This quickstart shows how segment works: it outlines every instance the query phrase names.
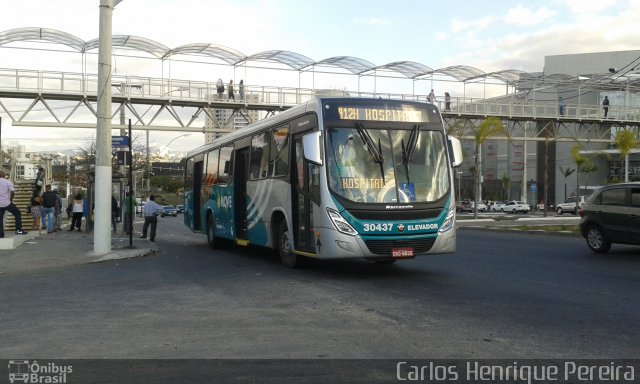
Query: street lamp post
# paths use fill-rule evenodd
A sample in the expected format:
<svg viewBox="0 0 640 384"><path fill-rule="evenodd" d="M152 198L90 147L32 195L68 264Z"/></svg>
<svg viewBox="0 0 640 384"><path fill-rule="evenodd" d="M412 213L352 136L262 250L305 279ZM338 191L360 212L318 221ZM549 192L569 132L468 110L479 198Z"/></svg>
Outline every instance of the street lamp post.
<svg viewBox="0 0 640 384"><path fill-rule="evenodd" d="M147 130L147 151L146 158L146 174L147 178L146 182L146 190L148 194L150 190L151 164L150 163L149 138ZM184 137L191 135L191 133L186 133L177 136L170 140L158 153L160 154L169 147L169 145L179 138Z"/></svg>
<svg viewBox="0 0 640 384"><path fill-rule="evenodd" d="M165 149L167 149L170 144L179 138L189 136L192 134L190 133L186 133L175 137L166 144L159 152L160 155Z"/></svg>

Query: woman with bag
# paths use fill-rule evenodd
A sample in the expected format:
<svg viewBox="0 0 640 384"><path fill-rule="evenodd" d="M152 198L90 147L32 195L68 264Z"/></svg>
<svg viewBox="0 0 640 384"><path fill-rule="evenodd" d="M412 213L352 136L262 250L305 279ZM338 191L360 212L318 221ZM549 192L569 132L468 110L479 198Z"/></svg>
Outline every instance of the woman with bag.
<svg viewBox="0 0 640 384"><path fill-rule="evenodd" d="M41 218L43 209L42 202L42 197L36 192L34 192L32 197L30 201L30 213L33 219L32 230L37 230L40 234L41 222Z"/></svg>

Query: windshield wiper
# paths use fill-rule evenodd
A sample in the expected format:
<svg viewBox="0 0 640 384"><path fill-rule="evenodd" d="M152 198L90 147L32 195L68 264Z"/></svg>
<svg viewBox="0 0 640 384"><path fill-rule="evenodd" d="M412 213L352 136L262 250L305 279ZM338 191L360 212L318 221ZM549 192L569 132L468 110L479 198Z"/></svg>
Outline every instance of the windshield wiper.
<svg viewBox="0 0 640 384"><path fill-rule="evenodd" d="M402 151L403 161L402 163L404 167L406 174L407 179L407 183L410 183L409 169L408 164L406 147L405 146L404 139L402 139L401 142Z"/></svg>
<svg viewBox="0 0 640 384"><path fill-rule="evenodd" d="M376 148L375 144L374 144L373 140L368 132L361 122L357 122L357 131L362 140L366 145L368 151L372 156L376 163L383 163L384 161L382 154L379 148Z"/></svg>
<svg viewBox="0 0 640 384"><path fill-rule="evenodd" d="M420 129L420 125L416 124L411 132L407 145L406 152L403 148L403 164L406 165L412 160L417 146Z"/></svg>
<svg viewBox="0 0 640 384"><path fill-rule="evenodd" d="M372 156L375 162L379 164L382 178L386 184L384 169L384 159L382 154L381 143L380 138L378 141L378 146L376 146L368 131L361 122L356 122L358 134L366 145L367 149Z"/></svg>

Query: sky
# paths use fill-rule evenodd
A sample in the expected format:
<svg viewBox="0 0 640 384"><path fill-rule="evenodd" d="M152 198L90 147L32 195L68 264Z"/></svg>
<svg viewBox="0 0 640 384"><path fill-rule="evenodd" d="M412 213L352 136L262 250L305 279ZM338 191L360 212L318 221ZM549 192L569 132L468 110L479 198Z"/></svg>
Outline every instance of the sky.
<svg viewBox="0 0 640 384"><path fill-rule="evenodd" d="M248 55L269 50L284 50L296 52L317 61L336 56L354 56L378 65L405 60L418 62L435 69L453 65L468 65L489 72L507 69L542 72L545 56L576 53L633 50L639 49L637 22L640 18L640 0L551 0L505 1L349 0L124 0L113 10L113 35L133 35L148 38L171 48L190 43L212 43L229 47ZM29 0L13 2L0 13L0 31L26 27L52 28L69 33L87 41L98 37L100 0ZM3 140L13 138L24 141L29 152L43 148L42 136L49 139L46 144L57 149L69 149L80 138L87 138L95 134L90 130L50 130L6 127L8 119L1 110ZM24 50L0 49L0 68L51 69L72 64L32 56ZM224 70L196 66L189 69L172 68L174 78L191 76L203 81L215 81ZM172 142L170 151L185 152L203 143L203 134L193 134ZM122 59L115 62L114 69L156 76L148 63L131 62ZM152 133L151 144L161 147L180 133ZM326 87L347 88L340 77L332 77ZM250 80L255 84L268 81L257 76ZM88 67L87 72L97 73L97 68Z"/></svg>

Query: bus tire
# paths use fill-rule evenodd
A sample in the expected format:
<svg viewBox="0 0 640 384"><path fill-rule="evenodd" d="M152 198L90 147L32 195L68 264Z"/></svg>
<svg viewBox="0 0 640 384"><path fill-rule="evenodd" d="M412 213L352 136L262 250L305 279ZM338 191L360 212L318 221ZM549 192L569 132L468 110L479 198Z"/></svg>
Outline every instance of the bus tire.
<svg viewBox="0 0 640 384"><path fill-rule="evenodd" d="M290 233L287 226L286 221L283 220L280 224L278 234L278 253L280 257L282 264L286 267L291 268L295 268L299 263L299 257L292 251L290 243Z"/></svg>
<svg viewBox="0 0 640 384"><path fill-rule="evenodd" d="M224 238L216 237L215 234L215 219L212 213L209 213L207 219L206 227L207 241L211 249L231 249L233 246L233 242Z"/></svg>

